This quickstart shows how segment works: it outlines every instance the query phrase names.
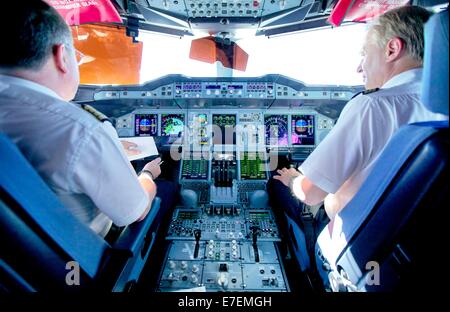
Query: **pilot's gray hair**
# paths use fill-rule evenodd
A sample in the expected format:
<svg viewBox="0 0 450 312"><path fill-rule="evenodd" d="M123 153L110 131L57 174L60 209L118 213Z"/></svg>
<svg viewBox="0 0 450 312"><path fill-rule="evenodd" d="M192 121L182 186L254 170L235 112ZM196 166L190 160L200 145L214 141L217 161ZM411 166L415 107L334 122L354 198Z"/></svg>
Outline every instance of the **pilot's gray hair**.
<svg viewBox="0 0 450 312"><path fill-rule="evenodd" d="M374 39L381 48L385 48L389 40L396 37L401 39L405 45L405 48L409 56L413 59L419 62L423 62L424 48L424 25L430 17L432 13L421 7L417 6L405 6L390 10L381 15L373 21L369 27L373 32Z"/></svg>
<svg viewBox="0 0 450 312"><path fill-rule="evenodd" d="M15 0L2 3L2 11L11 15L12 18L4 18L0 19L0 37L4 45L0 51L0 67L6 69L15 69L38 70L43 66L53 52L55 45L63 44L73 53L73 41L71 31L67 24L59 13L52 7L43 1L39 0L27 1L19 1Z"/></svg>

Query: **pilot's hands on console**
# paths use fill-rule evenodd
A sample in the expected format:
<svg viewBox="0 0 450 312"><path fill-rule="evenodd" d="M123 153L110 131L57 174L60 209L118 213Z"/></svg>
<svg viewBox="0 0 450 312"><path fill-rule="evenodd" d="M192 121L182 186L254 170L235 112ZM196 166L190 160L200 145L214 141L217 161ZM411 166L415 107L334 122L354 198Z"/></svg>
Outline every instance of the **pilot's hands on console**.
<svg viewBox="0 0 450 312"><path fill-rule="evenodd" d="M140 154L141 152L138 148L137 150L138 145L132 142L121 140L122 145L127 156L132 156Z"/></svg>
<svg viewBox="0 0 450 312"><path fill-rule="evenodd" d="M154 179L155 179L161 174L161 170L160 166L161 162L161 158L159 157L149 162L144 166L143 170L146 170L150 171L153 178Z"/></svg>
<svg viewBox="0 0 450 312"><path fill-rule="evenodd" d="M276 170L279 175L275 175L273 178L282 182L285 186L290 187L290 184L293 179L301 175L301 173L294 168L286 169L288 168L284 168L280 170Z"/></svg>

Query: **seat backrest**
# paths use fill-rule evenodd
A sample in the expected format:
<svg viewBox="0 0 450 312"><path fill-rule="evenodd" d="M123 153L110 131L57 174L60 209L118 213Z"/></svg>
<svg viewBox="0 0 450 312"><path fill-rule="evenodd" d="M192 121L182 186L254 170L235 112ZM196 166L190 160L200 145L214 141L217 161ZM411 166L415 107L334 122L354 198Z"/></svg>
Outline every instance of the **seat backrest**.
<svg viewBox="0 0 450 312"><path fill-rule="evenodd" d="M439 275L433 262L435 252L429 247L436 243L437 231L443 223L442 219L436 218L445 203L448 190L448 121L431 121L404 126L395 134L378 159L373 170L357 194L341 212L334 223L333 238L329 233L327 227L319 236L316 247L316 264L326 287L330 287L334 290L350 290L383 291L416 287L427 278L429 282ZM448 10L432 16L425 28L425 55L422 99L424 104L430 110L448 115Z"/></svg>
<svg viewBox="0 0 450 312"><path fill-rule="evenodd" d="M55 195L8 137L0 133L0 237L2 237L0 248L0 289L38 291L60 290L76 291L88 289L99 289L117 291L130 291L136 284L152 249L160 225L154 222L160 212L160 199L156 197L153 201L150 211L144 220L126 227L112 246L94 232L86 225L74 217L60 202ZM75 288L72 281L67 282L66 278L73 279L71 271L79 268L79 285Z"/></svg>
<svg viewBox="0 0 450 312"><path fill-rule="evenodd" d="M0 198L2 202L1 208L0 227L2 241L1 252L3 260L18 272L45 271L42 267L48 267L48 271L58 275L53 278L37 278L42 274L24 274L31 277L35 276L36 280L30 283L37 289L55 288L53 282L57 280L62 281L57 285L65 287L66 263L70 261L77 261L88 279L93 279L99 271L109 245L88 227L73 216L60 202L55 195L23 156L18 148L5 135L0 133Z"/></svg>

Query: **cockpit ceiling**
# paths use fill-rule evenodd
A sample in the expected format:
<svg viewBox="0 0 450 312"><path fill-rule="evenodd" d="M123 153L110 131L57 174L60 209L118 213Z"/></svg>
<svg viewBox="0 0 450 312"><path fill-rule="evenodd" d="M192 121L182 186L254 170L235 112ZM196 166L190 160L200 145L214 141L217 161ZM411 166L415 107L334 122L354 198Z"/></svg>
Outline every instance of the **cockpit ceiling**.
<svg viewBox="0 0 450 312"><path fill-rule="evenodd" d="M113 0L122 16L135 25L138 19L139 28L152 31L163 32L179 36L186 35L193 35L197 33L208 33L212 35L218 35L223 33L234 39L238 39L239 34L235 31L245 29L259 35L263 35L265 31L277 29L299 24L313 20L321 20L324 27L326 24L326 20L337 0L210 0Z"/></svg>

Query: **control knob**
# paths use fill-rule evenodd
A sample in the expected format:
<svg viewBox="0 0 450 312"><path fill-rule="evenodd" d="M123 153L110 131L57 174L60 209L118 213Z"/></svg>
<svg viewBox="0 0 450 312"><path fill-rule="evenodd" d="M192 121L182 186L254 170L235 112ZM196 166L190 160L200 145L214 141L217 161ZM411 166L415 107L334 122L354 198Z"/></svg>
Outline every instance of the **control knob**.
<svg viewBox="0 0 450 312"><path fill-rule="evenodd" d="M174 268L175 270L176 265L177 264L173 261L171 259L168 263L169 268L173 270Z"/></svg>
<svg viewBox="0 0 450 312"><path fill-rule="evenodd" d="M221 286L223 288L227 288L228 286L228 279L227 277L223 272L219 277L217 282L219 286Z"/></svg>

